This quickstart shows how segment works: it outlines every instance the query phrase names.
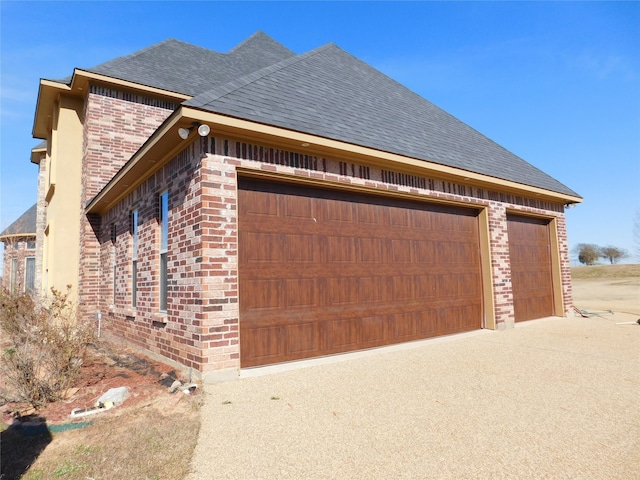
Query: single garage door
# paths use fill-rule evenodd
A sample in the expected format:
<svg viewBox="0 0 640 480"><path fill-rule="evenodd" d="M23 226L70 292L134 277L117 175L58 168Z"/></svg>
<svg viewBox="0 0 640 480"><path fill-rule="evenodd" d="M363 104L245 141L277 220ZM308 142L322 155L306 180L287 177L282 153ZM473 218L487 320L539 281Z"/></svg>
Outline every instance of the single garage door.
<svg viewBox="0 0 640 480"><path fill-rule="evenodd" d="M238 196L239 240L239 286L241 367L249 367L368 348L481 328L483 315L477 210L473 210L280 183L240 179Z"/></svg>
<svg viewBox="0 0 640 480"><path fill-rule="evenodd" d="M549 220L512 215L508 215L507 218L512 284L514 303L515 322L545 317L554 315L554 306L549 225Z"/></svg>

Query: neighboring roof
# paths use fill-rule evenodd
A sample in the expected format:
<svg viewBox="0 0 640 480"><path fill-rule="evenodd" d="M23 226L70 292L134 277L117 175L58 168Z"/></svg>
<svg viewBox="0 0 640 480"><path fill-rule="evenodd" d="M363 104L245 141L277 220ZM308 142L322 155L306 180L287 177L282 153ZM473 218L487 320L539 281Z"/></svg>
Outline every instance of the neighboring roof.
<svg viewBox="0 0 640 480"><path fill-rule="evenodd" d="M10 237L27 236L36 236L36 224L37 204L35 204L3 231L0 235L0 240Z"/></svg>
<svg viewBox="0 0 640 480"><path fill-rule="evenodd" d="M411 157L573 196L579 196L566 186L489 139L472 128L364 62L345 52L332 43L307 53L289 58L226 84L218 86L185 102L183 105L275 126Z"/></svg>
<svg viewBox="0 0 640 480"><path fill-rule="evenodd" d="M40 142L36 145L36 146L32 148L32 151L38 150L42 150L47 148L47 142L48 141L44 140Z"/></svg>
<svg viewBox="0 0 640 480"><path fill-rule="evenodd" d="M259 31L227 53L221 53L173 39L169 39L124 57L120 57L86 70L87 71L156 88L191 95L196 95L208 90L217 85L225 83L295 55L294 53L264 33ZM68 84L70 78L63 81Z"/></svg>

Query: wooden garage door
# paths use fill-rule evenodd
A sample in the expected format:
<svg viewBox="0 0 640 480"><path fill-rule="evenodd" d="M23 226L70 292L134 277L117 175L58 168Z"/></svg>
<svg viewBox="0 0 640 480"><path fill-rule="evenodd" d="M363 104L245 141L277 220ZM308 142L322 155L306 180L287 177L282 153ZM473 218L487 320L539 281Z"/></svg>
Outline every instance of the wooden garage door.
<svg viewBox="0 0 640 480"><path fill-rule="evenodd" d="M544 219L507 215L512 284L514 301L515 321L521 321L545 317L554 315L554 306L551 263L551 249L549 229L549 221Z"/></svg>
<svg viewBox="0 0 640 480"><path fill-rule="evenodd" d="M248 367L361 349L481 328L482 306L477 211L352 193L246 179L241 179L239 186L239 274L241 366Z"/></svg>

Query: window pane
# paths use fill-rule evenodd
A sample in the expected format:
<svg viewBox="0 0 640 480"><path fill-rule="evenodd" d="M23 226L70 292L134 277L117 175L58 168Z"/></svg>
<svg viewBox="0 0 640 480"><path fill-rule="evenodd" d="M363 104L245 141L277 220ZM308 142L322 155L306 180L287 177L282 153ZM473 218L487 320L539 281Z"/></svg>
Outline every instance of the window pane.
<svg viewBox="0 0 640 480"><path fill-rule="evenodd" d="M167 307L167 253L162 253L160 256L160 311L166 311Z"/></svg>
<svg viewBox="0 0 640 480"><path fill-rule="evenodd" d="M136 308L137 294L137 262L135 259L132 263L132 306Z"/></svg>
<svg viewBox="0 0 640 480"><path fill-rule="evenodd" d="M25 274L25 291L29 293L33 292L35 287L35 257L26 257Z"/></svg>
<svg viewBox="0 0 640 480"><path fill-rule="evenodd" d="M166 251L168 246L168 192L163 192L160 197L160 216L161 234L160 251Z"/></svg>
<svg viewBox="0 0 640 480"><path fill-rule="evenodd" d="M133 250L132 254L135 261L137 259L138 249L138 211L134 210L132 213L132 232Z"/></svg>

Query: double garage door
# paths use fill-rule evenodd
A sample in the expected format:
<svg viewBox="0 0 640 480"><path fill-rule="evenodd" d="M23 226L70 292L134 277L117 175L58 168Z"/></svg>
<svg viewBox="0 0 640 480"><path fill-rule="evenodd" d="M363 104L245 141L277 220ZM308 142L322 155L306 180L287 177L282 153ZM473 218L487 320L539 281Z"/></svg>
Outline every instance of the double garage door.
<svg viewBox="0 0 640 480"><path fill-rule="evenodd" d="M482 285L477 210L250 179L240 179L238 192L240 332L241 367L249 367L356 350L478 329L483 325Z"/></svg>

